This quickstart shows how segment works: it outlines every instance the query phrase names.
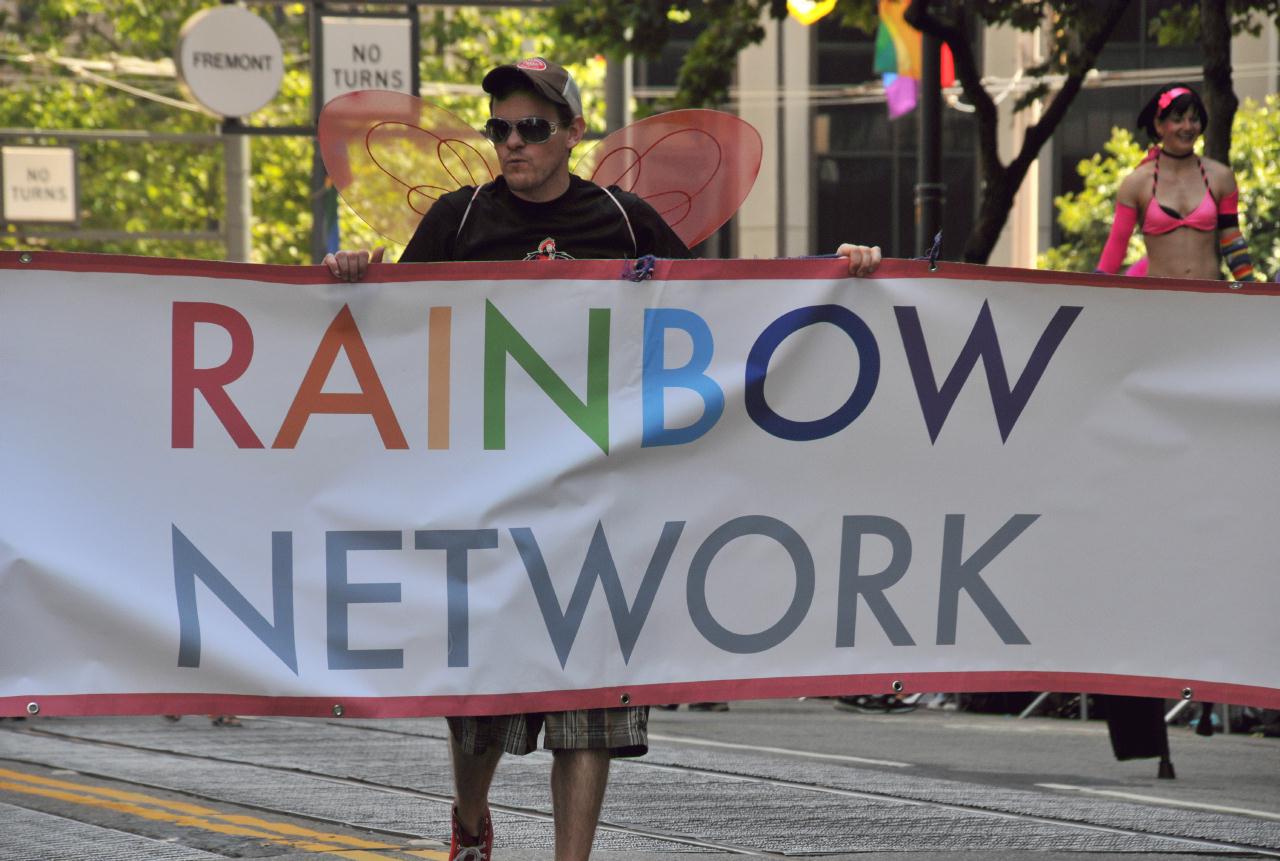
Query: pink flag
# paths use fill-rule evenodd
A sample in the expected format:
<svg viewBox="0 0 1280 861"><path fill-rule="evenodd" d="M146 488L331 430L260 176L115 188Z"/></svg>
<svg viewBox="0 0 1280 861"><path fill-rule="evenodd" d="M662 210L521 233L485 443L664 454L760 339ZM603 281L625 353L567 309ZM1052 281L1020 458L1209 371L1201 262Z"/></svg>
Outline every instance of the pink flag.
<svg viewBox="0 0 1280 861"><path fill-rule="evenodd" d="M885 93L890 119L894 119L914 109L917 103L918 93L918 83L916 79L902 75L898 75L885 86Z"/></svg>

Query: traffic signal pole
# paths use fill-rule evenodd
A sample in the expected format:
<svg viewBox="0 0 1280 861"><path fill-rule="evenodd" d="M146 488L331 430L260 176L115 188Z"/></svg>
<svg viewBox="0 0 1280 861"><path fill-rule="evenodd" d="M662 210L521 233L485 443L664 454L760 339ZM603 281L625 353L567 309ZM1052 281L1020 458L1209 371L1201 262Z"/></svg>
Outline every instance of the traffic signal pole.
<svg viewBox="0 0 1280 861"><path fill-rule="evenodd" d="M936 235L941 229L942 213L946 187L941 174L941 39L924 32L922 39L921 95L919 105L918 169L915 190L916 249L919 256L928 256Z"/></svg>

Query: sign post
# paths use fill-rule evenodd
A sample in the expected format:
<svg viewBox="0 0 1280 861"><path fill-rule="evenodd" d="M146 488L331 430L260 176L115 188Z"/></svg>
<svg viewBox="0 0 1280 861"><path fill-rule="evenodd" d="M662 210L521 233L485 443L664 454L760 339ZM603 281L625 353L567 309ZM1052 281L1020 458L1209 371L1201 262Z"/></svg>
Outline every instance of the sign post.
<svg viewBox="0 0 1280 861"><path fill-rule="evenodd" d="M250 212L247 184L232 188L232 178L249 176L248 134L314 135L319 112L328 99L360 89L387 89L417 95L420 87L418 3L410 3L407 12L396 15L327 15L324 0L315 0L310 5L310 44L313 94L310 126L268 127L247 125L241 119L265 106L277 95L283 75L283 50L269 24L251 12L224 0L224 4L195 14L182 27L175 58L181 82L195 101L224 120L222 129L227 138L228 256L234 260L248 260ZM325 178L318 154L314 156L311 189L313 224L311 244L313 263L325 254Z"/></svg>
<svg viewBox="0 0 1280 861"><path fill-rule="evenodd" d="M211 112L227 119L238 119L253 113L270 103L278 93L283 76L283 49L274 31L262 18L239 6L223 5L199 11L185 22L180 33L175 61L181 83L195 101ZM229 259L244 262L250 260L252 211L249 183L251 157L248 137L238 132L237 124L224 122L225 146L225 180L227 200L227 247Z"/></svg>

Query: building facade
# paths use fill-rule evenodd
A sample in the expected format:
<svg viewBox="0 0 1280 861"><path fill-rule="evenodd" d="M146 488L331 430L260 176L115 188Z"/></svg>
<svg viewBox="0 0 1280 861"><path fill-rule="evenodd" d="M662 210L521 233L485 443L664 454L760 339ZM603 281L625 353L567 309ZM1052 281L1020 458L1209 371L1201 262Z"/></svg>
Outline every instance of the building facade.
<svg viewBox="0 0 1280 861"><path fill-rule="evenodd" d="M889 257L916 255L914 200L916 178L918 111L890 121L873 65L874 37L840 25L833 15L808 28L791 19L765 21L766 39L741 53L728 107L753 124L765 139L764 161L753 191L714 250L740 257L796 256L833 251L837 242L851 240L881 246ZM1059 241L1053 199L1082 187L1075 165L1101 150L1115 126L1132 128L1138 111L1160 84L1178 80L1195 84L1203 79L1199 46L1161 47L1151 33L1149 23L1177 0L1134 0L1087 82L1025 180L989 264L1034 268L1037 255ZM976 158L976 125L957 87L945 97L942 121L942 175L947 188L943 211L944 257L957 258L973 221L981 181ZM1011 108L1025 85L1020 70L1043 59L1042 34L991 28L980 34L984 80L999 105L1001 158L1008 162L1028 125L1038 119L1038 105L1016 113ZM1280 91L1280 40L1274 20L1257 36L1243 34L1232 40L1233 85L1242 102ZM659 59L637 62L632 78L635 96L641 100L669 92L692 33L678 33Z"/></svg>

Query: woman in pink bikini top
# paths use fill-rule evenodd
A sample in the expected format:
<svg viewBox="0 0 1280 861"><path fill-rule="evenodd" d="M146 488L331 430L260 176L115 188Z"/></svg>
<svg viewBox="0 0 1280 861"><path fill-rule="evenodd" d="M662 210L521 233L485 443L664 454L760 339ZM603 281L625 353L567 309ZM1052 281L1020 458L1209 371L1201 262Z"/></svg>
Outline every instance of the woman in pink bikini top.
<svg viewBox="0 0 1280 861"><path fill-rule="evenodd" d="M1149 265L1146 275L1213 280L1221 278L1221 261L1225 261L1235 280L1253 280L1253 268L1239 225L1237 184L1229 166L1196 155L1193 148L1207 121L1207 113L1199 96L1190 87L1179 83L1162 87L1138 116L1138 125L1156 142L1140 165L1121 183L1111 233L1096 270L1113 274L1119 270L1135 223L1144 235Z"/></svg>

